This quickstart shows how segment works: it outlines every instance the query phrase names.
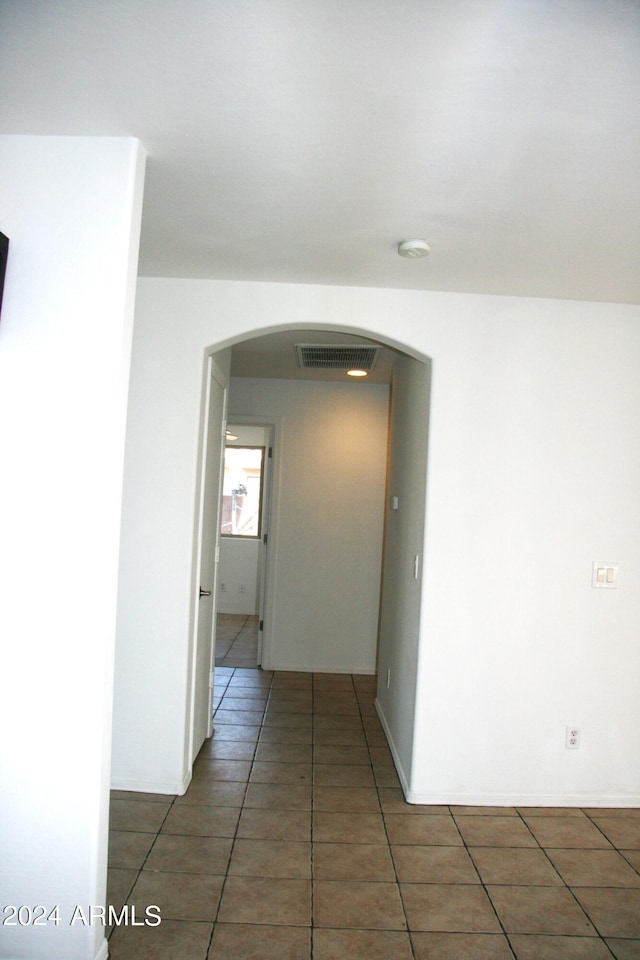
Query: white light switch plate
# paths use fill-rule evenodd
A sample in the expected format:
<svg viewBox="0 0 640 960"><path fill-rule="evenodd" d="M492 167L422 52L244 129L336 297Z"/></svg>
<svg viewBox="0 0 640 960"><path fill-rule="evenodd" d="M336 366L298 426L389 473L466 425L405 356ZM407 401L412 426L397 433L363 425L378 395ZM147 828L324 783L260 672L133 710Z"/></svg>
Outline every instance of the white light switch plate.
<svg viewBox="0 0 640 960"><path fill-rule="evenodd" d="M594 561L592 567L592 587L600 589L616 589L618 585L618 564L616 563L601 561Z"/></svg>

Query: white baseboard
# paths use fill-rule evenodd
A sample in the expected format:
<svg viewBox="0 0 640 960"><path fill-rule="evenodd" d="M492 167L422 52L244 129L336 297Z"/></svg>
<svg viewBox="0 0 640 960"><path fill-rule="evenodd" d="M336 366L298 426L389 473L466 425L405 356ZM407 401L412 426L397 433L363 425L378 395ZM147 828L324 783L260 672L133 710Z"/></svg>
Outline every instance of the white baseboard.
<svg viewBox="0 0 640 960"><path fill-rule="evenodd" d="M216 613L223 614L249 616L258 616L258 611L254 609L248 610L240 604L236 607L230 604L225 605L224 609L219 602L216 609Z"/></svg>
<svg viewBox="0 0 640 960"><path fill-rule="evenodd" d="M374 705L386 736L403 792L406 799L408 792L408 780L397 749L392 736L382 707L377 697L375 698Z"/></svg>
<svg viewBox="0 0 640 960"><path fill-rule="evenodd" d="M191 770L180 781L166 781L142 780L130 778L116 777L111 779L111 790L127 791L145 793L152 793L183 796L187 790L191 781Z"/></svg>
<svg viewBox="0 0 640 960"><path fill-rule="evenodd" d="M405 791L405 798L408 803L419 805L450 805L454 806L539 807L573 808L577 807L600 808L640 808L640 797L612 795L605 796L584 794L576 795L522 794L518 795L508 794L457 794L453 793L439 794L426 794L413 791Z"/></svg>
<svg viewBox="0 0 640 960"><path fill-rule="evenodd" d="M269 664L265 661L262 665L262 669L266 670L309 673L350 674L358 675L375 676L376 672L375 667L357 665L329 664L309 666L308 662L304 664L284 663Z"/></svg>
<svg viewBox="0 0 640 960"><path fill-rule="evenodd" d="M375 707L389 745L405 798L408 803L416 805L522 807L537 807L640 808L640 795L602 795L582 794L578 795L522 794L458 794L454 793L440 794L433 793L427 794L410 790L407 777L401 762L380 702L376 698Z"/></svg>
<svg viewBox="0 0 640 960"><path fill-rule="evenodd" d="M95 960L108 960L109 954L108 941L104 938L95 956Z"/></svg>

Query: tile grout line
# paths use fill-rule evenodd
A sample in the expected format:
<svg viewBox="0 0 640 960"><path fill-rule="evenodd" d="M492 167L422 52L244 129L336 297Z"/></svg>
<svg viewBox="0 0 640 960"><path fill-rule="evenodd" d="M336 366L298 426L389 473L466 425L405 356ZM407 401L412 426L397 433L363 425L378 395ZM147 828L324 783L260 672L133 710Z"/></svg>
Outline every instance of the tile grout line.
<svg viewBox="0 0 640 960"><path fill-rule="evenodd" d="M146 864L155 846L162 829L176 801L177 796L173 795L166 812L155 835L150 847L143 859L130 886L128 891L124 898L124 905L128 904L134 889L140 878ZM113 925L107 937L107 941L110 940L113 934L119 927L119 925ZM125 832L137 832L135 831L122 831Z"/></svg>
<svg viewBox="0 0 640 960"><path fill-rule="evenodd" d="M211 931L209 938L205 955L205 960L209 957L212 949L216 926L229 873L229 869L242 811L242 806L241 806L233 837L226 868L225 873L221 887L217 906L212 920ZM228 678L223 695L220 699L220 702L213 715L214 717L221 705L228 691L231 681L235 675L235 668L233 668L233 672ZM215 726L211 735L211 740L215 735Z"/></svg>
<svg viewBox="0 0 640 960"><path fill-rule="evenodd" d="M216 927L219 922L219 917L225 891L230 875L230 868L240 825L247 798L251 774L257 751L264 718L264 709L263 716L254 746L250 769L245 783L240 810L234 833L224 876L217 907L215 913L205 959L209 957L212 949ZM233 673L230 677L223 696L221 702L231 686L231 681L236 675L237 668L233 668ZM272 673L269 688L269 694L273 684L274 674Z"/></svg>
<svg viewBox="0 0 640 960"><path fill-rule="evenodd" d="M243 795L243 803L240 808L240 812L235 828L226 868L221 887L217 906L212 919L211 930L204 958L206 960L210 955L221 905L229 873L229 869L234 848L247 789L245 786L245 791ZM214 712L214 717L228 692L231 681L234 677L237 669L232 667L233 671L228 678L223 695L220 699L220 703ZM215 727L211 735L211 740L215 735Z"/></svg>
<svg viewBox="0 0 640 960"><path fill-rule="evenodd" d="M246 614L242 624L237 631L224 655L216 658L214 650L214 667L223 667L227 669L235 669L233 664L225 664L226 659L231 656L236 643L240 638L248 623L255 615ZM255 648L255 657L251 658L256 660L252 667L259 669L257 662L257 638ZM223 614L218 614L218 616L226 616ZM251 640L253 647L253 636ZM255 616L256 622L258 618Z"/></svg>
<svg viewBox="0 0 640 960"><path fill-rule="evenodd" d="M623 851L615 844L609 838L604 831L594 819L592 815L586 812L586 809L594 809L592 808L580 808L584 815L603 836L611 846L611 847L618 855L622 857L635 873L638 876L640 876L640 867L637 868L627 857ZM627 819L622 817L616 819Z"/></svg>
<svg viewBox="0 0 640 960"><path fill-rule="evenodd" d="M412 959L416 960L414 941L410 927L395 861L393 854L391 841L388 832L382 801L380 794L380 789L375 772L371 750L371 745L367 736L360 700L355 689L355 685L352 674L352 682L358 706L361 723L363 730L378 802L382 824L387 843L387 847L395 878L395 881L405 923L405 932L407 933Z"/></svg>
<svg viewBox="0 0 640 960"><path fill-rule="evenodd" d="M490 904L505 939L514 959L517 960L517 955L505 926L502 921L487 887L488 886L483 880L479 870L471 853L469 847L461 830L455 815L452 810L449 804L448 809L463 846L469 858L478 877L479 882Z"/></svg>
<svg viewBox="0 0 640 960"><path fill-rule="evenodd" d="M527 829L561 881L564 888L568 891L588 922L596 932L597 937L613 957L615 956L609 947L597 926L578 899L572 888L564 879L560 872L551 859L545 847L540 843L518 807L515 807L516 814L524 824ZM583 813L583 808L579 808ZM564 848L554 848L558 850Z"/></svg>

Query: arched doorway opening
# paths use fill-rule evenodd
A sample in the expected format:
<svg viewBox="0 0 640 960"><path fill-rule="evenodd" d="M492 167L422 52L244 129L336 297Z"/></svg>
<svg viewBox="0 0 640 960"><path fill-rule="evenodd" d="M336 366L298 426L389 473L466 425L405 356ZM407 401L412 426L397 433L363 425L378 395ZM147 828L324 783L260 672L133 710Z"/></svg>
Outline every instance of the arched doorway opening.
<svg viewBox="0 0 640 960"><path fill-rule="evenodd" d="M228 360L230 379L228 419L275 421L274 493L269 564L264 602L264 664L266 668L378 674L378 708L402 780L408 779L411 753L420 613L430 392L430 360L410 354L376 337L334 328L289 327L248 335L207 352L221 364ZM264 348L285 331L278 344L308 341L374 342L384 348L388 369L373 391L379 395L363 406L364 389L356 383L344 384L344 372L337 378L291 377L291 357L280 367ZM361 490L353 490L351 503L345 504L345 489L337 480L346 462L347 482L372 472L367 449L374 446L379 472L370 486L378 507L374 520L370 502L362 511ZM376 431L359 428L375 406ZM358 397L358 413L347 412L348 396ZM319 429L314 431L314 410Z"/></svg>

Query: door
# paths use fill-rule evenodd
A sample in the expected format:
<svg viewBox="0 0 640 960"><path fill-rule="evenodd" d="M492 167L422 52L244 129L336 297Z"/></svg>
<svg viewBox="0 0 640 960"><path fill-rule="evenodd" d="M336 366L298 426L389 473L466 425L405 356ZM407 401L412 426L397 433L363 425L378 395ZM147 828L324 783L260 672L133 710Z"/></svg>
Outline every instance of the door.
<svg viewBox="0 0 640 960"><path fill-rule="evenodd" d="M200 513L199 546L199 581L196 585L196 639L193 676L193 706L191 752L192 763L205 739L212 735L213 672L215 660L215 627L217 572L219 556L219 539L221 488L227 391L226 382L213 363L210 377Z"/></svg>
<svg viewBox="0 0 640 960"><path fill-rule="evenodd" d="M274 441L274 428L271 426L265 429L266 437L266 454L264 462L262 502L262 527L261 531L262 541L259 571L258 602L259 628L258 633L257 664L261 667L263 656L263 644L266 616L266 603L268 576L268 568L271 533L271 491Z"/></svg>

